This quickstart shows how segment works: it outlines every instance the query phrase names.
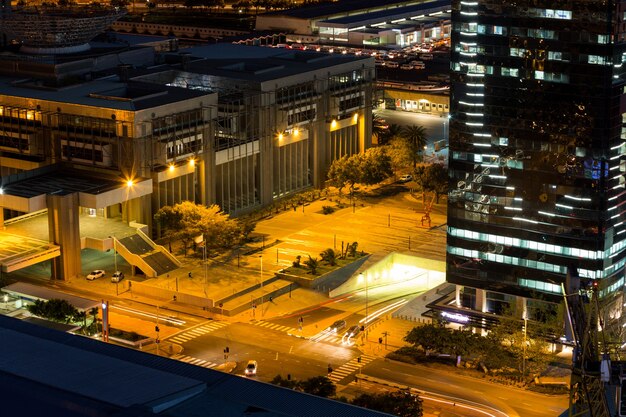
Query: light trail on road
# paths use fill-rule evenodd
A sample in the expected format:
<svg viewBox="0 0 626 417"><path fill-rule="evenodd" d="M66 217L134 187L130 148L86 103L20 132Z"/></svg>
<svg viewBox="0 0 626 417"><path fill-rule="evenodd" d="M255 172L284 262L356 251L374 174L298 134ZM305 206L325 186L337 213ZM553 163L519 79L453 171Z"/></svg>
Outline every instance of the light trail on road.
<svg viewBox="0 0 626 417"><path fill-rule="evenodd" d="M409 301L407 300L403 299L401 300L396 302L376 311L360 320L359 319L359 323L369 324L367 323L369 323L383 314L401 306L407 303Z"/></svg>
<svg viewBox="0 0 626 417"><path fill-rule="evenodd" d="M180 326L186 324L186 321L170 317L149 313L143 311L117 305L110 305L110 308L150 318L164 322Z"/></svg>

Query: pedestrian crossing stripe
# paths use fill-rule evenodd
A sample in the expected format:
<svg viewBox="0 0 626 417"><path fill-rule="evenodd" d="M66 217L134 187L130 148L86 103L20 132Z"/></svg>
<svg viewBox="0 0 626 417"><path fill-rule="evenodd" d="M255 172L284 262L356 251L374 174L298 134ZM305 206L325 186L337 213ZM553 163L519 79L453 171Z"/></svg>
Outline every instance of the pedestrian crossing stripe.
<svg viewBox="0 0 626 417"><path fill-rule="evenodd" d="M334 382L338 382L346 377L351 374L360 369L360 368L376 359L376 357L374 356L364 354L360 356L362 362L358 363L358 357L351 360L332 372L329 377L330 380Z"/></svg>
<svg viewBox="0 0 626 417"><path fill-rule="evenodd" d="M254 323L255 325L267 328L274 330L286 332L291 332L296 331L296 329L291 327L265 321L259 321Z"/></svg>
<svg viewBox="0 0 626 417"><path fill-rule="evenodd" d="M225 322L212 322L212 323L204 325L184 331L173 336L167 339L179 343L186 342L200 336L207 334L224 327L229 325L231 323Z"/></svg>
<svg viewBox="0 0 626 417"><path fill-rule="evenodd" d="M212 368L216 366L217 366L217 364L209 361L197 358L192 357L187 355L182 355L178 354L180 355L175 355L170 358L177 360L178 360L182 362L197 366L199 366L207 368Z"/></svg>

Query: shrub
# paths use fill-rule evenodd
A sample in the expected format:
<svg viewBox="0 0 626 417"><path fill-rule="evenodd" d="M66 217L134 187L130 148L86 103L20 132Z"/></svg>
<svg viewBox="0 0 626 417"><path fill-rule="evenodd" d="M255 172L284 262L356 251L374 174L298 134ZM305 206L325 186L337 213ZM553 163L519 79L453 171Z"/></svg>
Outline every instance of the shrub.
<svg viewBox="0 0 626 417"><path fill-rule="evenodd" d="M323 214L328 215L328 214L332 214L335 210L332 206L326 206L328 205L324 206L323 205L322 210Z"/></svg>

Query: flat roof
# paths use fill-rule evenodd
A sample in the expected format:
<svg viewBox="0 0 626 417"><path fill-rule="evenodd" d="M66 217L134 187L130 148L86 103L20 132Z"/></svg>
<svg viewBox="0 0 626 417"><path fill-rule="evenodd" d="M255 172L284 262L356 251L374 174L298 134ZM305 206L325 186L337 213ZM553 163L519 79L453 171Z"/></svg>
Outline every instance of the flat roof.
<svg viewBox="0 0 626 417"><path fill-rule="evenodd" d="M84 82L61 88L46 88L33 83L30 79L21 83L16 81L15 77L2 76L0 80L0 96L10 96L59 103L60 108L68 104L74 104L107 109L133 111L174 103L197 97L206 96L209 92L154 84L131 81L127 83L121 82L115 77Z"/></svg>
<svg viewBox="0 0 626 417"><path fill-rule="evenodd" d="M420 4L376 11L365 13L333 18L318 22L318 26L322 26L323 23L329 23L347 25L357 25L370 21L375 21L372 23L378 23L390 19L396 19L408 16L406 19L423 14L449 10L452 3L448 0L436 0L425 2ZM448 13L439 15L444 19L449 19L451 14ZM421 18L412 20L416 22L424 23ZM434 19L434 16L424 16L424 18ZM411 22L411 20L406 21Z"/></svg>
<svg viewBox="0 0 626 417"><path fill-rule="evenodd" d="M44 194L58 194L65 195L78 192L94 195L113 190L128 187L122 179L104 175L102 173L80 170L60 169L49 171L44 169L41 174L6 184L2 185L2 194L7 195L26 198L30 198Z"/></svg>
<svg viewBox="0 0 626 417"><path fill-rule="evenodd" d="M302 51L279 48L230 44L216 44L186 49L192 56L203 59L189 62L185 71L192 73L216 75L226 78L242 79L260 83L322 69L329 69L338 65L370 61L373 67L373 58L366 56L361 57L339 54L329 54L312 51Z"/></svg>
<svg viewBox="0 0 626 417"><path fill-rule="evenodd" d="M5 292L9 294L25 298L46 300L57 299L65 300L79 310L85 311L100 306L100 302L68 294L51 289L23 282L17 282L1 288Z"/></svg>
<svg viewBox="0 0 626 417"><path fill-rule="evenodd" d="M310 5L284 10L269 12L264 15L273 15L286 16L307 19L312 19L318 17L330 16L345 13L354 13L361 10L382 7L387 7L394 8L398 5L404 4L417 3L416 1L371 0L370 0L344 0L335 2Z"/></svg>
<svg viewBox="0 0 626 417"><path fill-rule="evenodd" d="M10 317L0 316L0 389L3 394L2 411L11 414L8 410L24 415L44 415L48 417L129 416L137 417L158 415L172 417L219 416L242 417L253 415L268 417L312 417L327 416L350 417L389 417L390 415L236 376L76 335L72 335L33 325Z"/></svg>

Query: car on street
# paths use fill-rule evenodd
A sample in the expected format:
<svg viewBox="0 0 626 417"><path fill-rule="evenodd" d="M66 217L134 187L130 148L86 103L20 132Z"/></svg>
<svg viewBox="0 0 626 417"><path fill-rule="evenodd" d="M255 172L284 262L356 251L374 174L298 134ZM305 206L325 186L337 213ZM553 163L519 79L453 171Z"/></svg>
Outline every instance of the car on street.
<svg viewBox="0 0 626 417"><path fill-rule="evenodd" d="M249 360L245 369L245 375L248 376L255 376L257 372L257 362L254 360Z"/></svg>
<svg viewBox="0 0 626 417"><path fill-rule="evenodd" d="M338 333L338 332L346 327L346 321L344 320L336 320L329 328L329 329L331 332Z"/></svg>
<svg viewBox="0 0 626 417"><path fill-rule="evenodd" d="M354 344L354 340L356 336L360 333L361 329L359 325L355 325L348 328L348 329L345 333L342 338L342 344L346 345L350 345Z"/></svg>
<svg viewBox="0 0 626 417"><path fill-rule="evenodd" d="M105 271L103 270L95 270L91 272L86 276L87 281L88 280L93 280L104 277L105 275Z"/></svg>
<svg viewBox="0 0 626 417"><path fill-rule="evenodd" d="M413 179L412 176L413 175L407 174L400 176L399 182L404 183L411 181Z"/></svg>
<svg viewBox="0 0 626 417"><path fill-rule="evenodd" d="M388 68L392 68L395 69L400 67L399 63L392 61L388 61L385 66Z"/></svg>
<svg viewBox="0 0 626 417"><path fill-rule="evenodd" d="M400 67L401 70L412 70L414 68L413 65L407 64L402 64Z"/></svg>
<svg viewBox="0 0 626 417"><path fill-rule="evenodd" d="M117 271L113 273L111 278L111 282L116 283L117 283L124 279L124 273L120 271Z"/></svg>

